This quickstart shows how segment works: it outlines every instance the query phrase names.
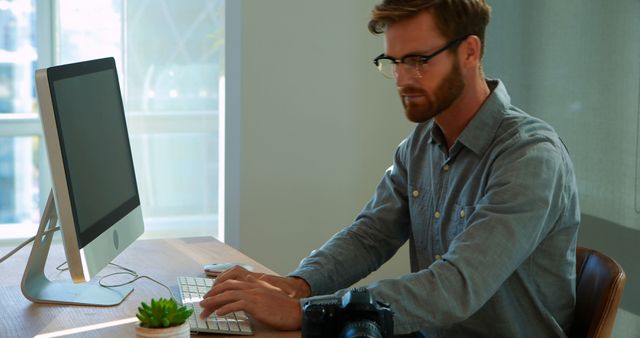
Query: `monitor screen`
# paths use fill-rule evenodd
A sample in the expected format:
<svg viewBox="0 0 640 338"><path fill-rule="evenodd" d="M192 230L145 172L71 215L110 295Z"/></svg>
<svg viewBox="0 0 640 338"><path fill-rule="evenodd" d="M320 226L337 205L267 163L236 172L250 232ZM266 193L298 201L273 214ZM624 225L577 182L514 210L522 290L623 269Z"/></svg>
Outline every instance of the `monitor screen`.
<svg viewBox="0 0 640 338"><path fill-rule="evenodd" d="M90 73L76 74L62 74L53 81L51 87L52 99L61 145L61 150L66 173L73 216L75 221L78 240L81 248L92 241L107 228L129 212L139 204L138 195L127 131L117 77L115 69L108 69Z"/></svg>

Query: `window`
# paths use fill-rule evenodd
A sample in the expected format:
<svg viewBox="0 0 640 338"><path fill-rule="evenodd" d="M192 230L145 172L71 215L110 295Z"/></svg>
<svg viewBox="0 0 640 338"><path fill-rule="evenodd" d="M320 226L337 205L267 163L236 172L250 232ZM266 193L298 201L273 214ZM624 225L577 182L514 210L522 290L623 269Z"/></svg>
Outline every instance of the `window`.
<svg viewBox="0 0 640 338"><path fill-rule="evenodd" d="M26 237L34 234L51 185L41 134L34 80L34 69L47 66L109 56L115 56L119 72L146 228L145 237L205 235L217 235L218 193L218 121L223 102L221 93L224 89L224 0L96 0L90 1L78 0L50 1L40 0L0 0L0 238Z"/></svg>
<svg viewBox="0 0 640 338"><path fill-rule="evenodd" d="M34 0L18 1L9 1L1 0L0 5L0 225L0 238L13 237L24 237L35 233L33 224L39 220L39 194L40 190L39 171L42 167L41 162L40 129L37 122L34 80L33 74L38 60L36 45L35 22L36 13Z"/></svg>

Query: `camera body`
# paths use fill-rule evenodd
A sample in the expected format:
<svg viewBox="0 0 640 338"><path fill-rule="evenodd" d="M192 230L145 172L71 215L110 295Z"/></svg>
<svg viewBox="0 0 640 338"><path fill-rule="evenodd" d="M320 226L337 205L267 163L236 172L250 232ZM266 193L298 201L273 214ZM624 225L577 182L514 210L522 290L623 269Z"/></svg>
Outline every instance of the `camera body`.
<svg viewBox="0 0 640 338"><path fill-rule="evenodd" d="M393 313L389 305L374 300L367 288L357 288L349 291L341 297L329 297L306 301L303 307L302 338L315 338L338 337L343 338L362 337L389 338L393 337Z"/></svg>

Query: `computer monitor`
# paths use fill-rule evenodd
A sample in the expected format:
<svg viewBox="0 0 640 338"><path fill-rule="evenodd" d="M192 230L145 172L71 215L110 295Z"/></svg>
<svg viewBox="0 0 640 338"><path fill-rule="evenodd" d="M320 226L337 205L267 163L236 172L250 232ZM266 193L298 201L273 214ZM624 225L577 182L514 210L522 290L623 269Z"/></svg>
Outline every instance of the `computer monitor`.
<svg viewBox="0 0 640 338"><path fill-rule="evenodd" d="M131 291L131 287L109 288L102 287L90 280L94 276L143 233L144 227L123 105L114 58L105 58L36 70L36 85L45 142L51 170L52 188L22 281L22 291L26 297L35 302L101 305L105 306L119 304ZM60 224L65 252L72 281L50 281L44 274L44 265L56 224Z"/></svg>

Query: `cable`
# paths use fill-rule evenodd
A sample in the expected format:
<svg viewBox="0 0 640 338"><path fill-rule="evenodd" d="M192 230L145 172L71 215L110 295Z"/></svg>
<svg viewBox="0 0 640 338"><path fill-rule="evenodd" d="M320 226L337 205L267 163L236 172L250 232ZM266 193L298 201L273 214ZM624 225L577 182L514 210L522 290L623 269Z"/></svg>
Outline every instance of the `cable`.
<svg viewBox="0 0 640 338"><path fill-rule="evenodd" d="M111 273L100 278L98 282L100 286L109 288L110 287L118 287L130 284L138 280L143 278L148 279L162 286L169 291L172 299L176 300L176 299L171 289L167 286L151 277L144 275L139 275L136 271L117 264L112 262L108 263L124 271ZM133 277L133 279L122 283L112 284L108 284L102 281L110 277L116 276L117 275L128 275ZM63 265L67 264L66 260L55 268L59 271L65 271L69 268L62 268Z"/></svg>
<svg viewBox="0 0 640 338"><path fill-rule="evenodd" d="M0 263L4 262L4 261L10 257L25 246L29 244L31 242L35 240L36 236L33 236L22 243L15 248L7 254L1 258L0 259ZM43 235L46 235L52 232L54 232L60 229L60 228L61 227L57 226L56 227L48 230L43 233Z"/></svg>
<svg viewBox="0 0 640 338"><path fill-rule="evenodd" d="M138 275L138 273L132 270L114 263L108 263L126 271L116 272L107 275L100 278L98 282L100 286L109 288L110 287L118 287L130 284L138 280L143 278L148 279L164 287L169 292L171 299L177 300L176 299L172 291L169 287L162 283L149 276L143 275ZM122 283L112 284L108 284L102 281L110 277L116 276L117 275L129 275L133 277L133 279Z"/></svg>

